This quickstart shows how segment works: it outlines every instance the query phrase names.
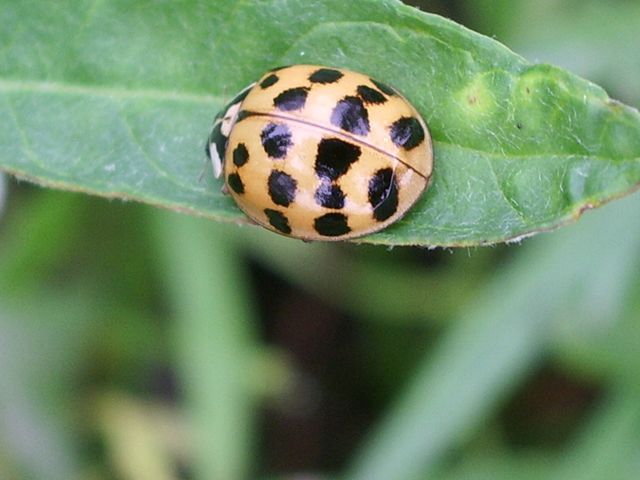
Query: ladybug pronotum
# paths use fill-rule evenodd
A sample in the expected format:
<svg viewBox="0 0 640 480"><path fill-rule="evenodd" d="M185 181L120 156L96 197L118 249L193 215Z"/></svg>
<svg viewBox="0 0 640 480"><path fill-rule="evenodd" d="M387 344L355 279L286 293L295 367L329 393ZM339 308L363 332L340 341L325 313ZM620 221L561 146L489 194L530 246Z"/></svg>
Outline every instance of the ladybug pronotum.
<svg viewBox="0 0 640 480"><path fill-rule="evenodd" d="M306 240L340 240L357 237L377 231L400 219L428 186L433 166L432 144L427 126L415 108L394 89L365 75L342 69L308 65L295 65L270 71L242 91L216 116L206 149L212 162L215 176L224 175L225 187L241 209L255 222L277 233Z"/></svg>

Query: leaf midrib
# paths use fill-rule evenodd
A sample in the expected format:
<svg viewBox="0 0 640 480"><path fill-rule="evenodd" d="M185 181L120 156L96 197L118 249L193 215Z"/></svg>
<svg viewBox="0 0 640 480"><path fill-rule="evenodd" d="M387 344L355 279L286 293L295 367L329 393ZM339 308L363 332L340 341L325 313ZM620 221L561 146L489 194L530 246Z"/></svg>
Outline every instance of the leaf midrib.
<svg viewBox="0 0 640 480"><path fill-rule="evenodd" d="M0 93L9 92L24 92L51 93L69 95L78 95L97 96L121 100L141 98L146 99L192 102L221 105L224 99L220 96L180 92L157 89L131 89L124 87L110 87L92 86L77 84L63 83L55 81L44 81L0 79Z"/></svg>
<svg viewBox="0 0 640 480"><path fill-rule="evenodd" d="M167 101L181 101L216 105L221 105L224 100L221 96L211 95L203 95L155 89L129 89L122 87L108 87L90 86L57 82L51 82L0 80L0 93L19 92L26 92L49 93L68 95L77 95L98 96L117 100L138 99L153 99ZM495 158L528 159L555 157L560 158L588 158L600 161L610 161L610 158L592 154L568 153L558 153L550 152L543 154L532 155L525 152L521 154L507 154L503 152L493 152L437 139L433 139L434 147L460 149L473 153ZM626 161L640 161L640 156L620 159Z"/></svg>

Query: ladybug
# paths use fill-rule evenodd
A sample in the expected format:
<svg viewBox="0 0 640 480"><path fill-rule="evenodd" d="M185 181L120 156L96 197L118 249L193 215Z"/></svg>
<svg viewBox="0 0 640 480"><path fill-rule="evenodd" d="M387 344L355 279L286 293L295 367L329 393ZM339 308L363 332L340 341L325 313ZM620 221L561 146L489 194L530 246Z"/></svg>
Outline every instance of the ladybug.
<svg viewBox="0 0 640 480"><path fill-rule="evenodd" d="M206 147L216 177L224 175L224 191L230 193L242 211L258 224L278 233L305 240L342 240L373 233L400 219L417 200L429 184L433 165L432 142L426 124L414 107L396 90L366 75L344 69L310 65L294 65L269 71L238 94L216 117Z"/></svg>

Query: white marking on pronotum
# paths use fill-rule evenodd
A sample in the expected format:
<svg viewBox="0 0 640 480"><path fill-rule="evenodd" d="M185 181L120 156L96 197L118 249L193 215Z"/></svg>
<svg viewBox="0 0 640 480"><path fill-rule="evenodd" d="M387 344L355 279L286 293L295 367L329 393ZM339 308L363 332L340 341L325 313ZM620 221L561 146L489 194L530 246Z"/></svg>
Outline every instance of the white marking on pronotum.
<svg viewBox="0 0 640 480"><path fill-rule="evenodd" d="M219 122L220 124L220 132L223 137L228 138L231 132L233 125L235 124L241 103L237 102L229 107L222 118L218 120L214 123L214 129ZM209 148L209 152L212 163L213 173L215 178L219 178L221 176L223 168L223 158L220 158L215 143L210 143Z"/></svg>
<svg viewBox="0 0 640 480"><path fill-rule="evenodd" d="M222 160L219 155L215 144L210 142L209 147L209 152L211 160L213 172L215 178L219 178L222 173Z"/></svg>
<svg viewBox="0 0 640 480"><path fill-rule="evenodd" d="M214 122L213 129L220 123L220 132L223 137L228 138L234 125L236 122L242 101L241 100L228 107L223 116ZM211 159L213 172L215 178L218 178L222 175L224 158L221 158L216 147L215 143L209 143L209 155ZM254 82L241 91L238 95L239 96L253 88L256 82Z"/></svg>
<svg viewBox="0 0 640 480"><path fill-rule="evenodd" d="M240 106L240 103L237 103L230 106L222 119L221 132L223 136L228 137L230 133L234 123L235 123Z"/></svg>

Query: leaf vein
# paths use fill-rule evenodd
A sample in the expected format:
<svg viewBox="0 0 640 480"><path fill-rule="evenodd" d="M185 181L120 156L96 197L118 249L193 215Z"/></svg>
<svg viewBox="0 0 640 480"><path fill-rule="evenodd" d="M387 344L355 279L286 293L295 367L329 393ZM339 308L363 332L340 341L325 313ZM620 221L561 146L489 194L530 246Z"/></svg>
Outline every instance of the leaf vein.
<svg viewBox="0 0 640 480"><path fill-rule="evenodd" d="M18 133L24 154L31 162L41 168L43 171L51 173L58 173L46 167L46 163L42 162L37 154L33 149L27 134L21 123L14 105L12 103L9 98L5 98L9 113L15 125L15 127Z"/></svg>
<svg viewBox="0 0 640 480"><path fill-rule="evenodd" d="M522 223L526 225L530 222L523 212L512 202L511 202L506 194L502 185L496 173L491 159L487 157L486 162L489 167L490 172L495 182L498 191L505 202L509 207L516 215Z"/></svg>
<svg viewBox="0 0 640 480"><path fill-rule="evenodd" d="M170 101L186 101L190 102L221 105L223 97L210 95L202 95L169 91L149 89L128 89L124 87L104 87L44 81L22 81L0 80L0 92L10 93L13 92L29 92L76 95L107 97L120 100L136 98L151 99Z"/></svg>
<svg viewBox="0 0 640 480"><path fill-rule="evenodd" d="M133 143L145 159L147 164L161 176L177 186L193 192L201 194L209 195L209 192L204 191L197 189L195 189L191 186L179 181L172 175L160 166L147 151L139 140L132 127L127 115L123 110L120 103L118 107L121 119L125 128Z"/></svg>

